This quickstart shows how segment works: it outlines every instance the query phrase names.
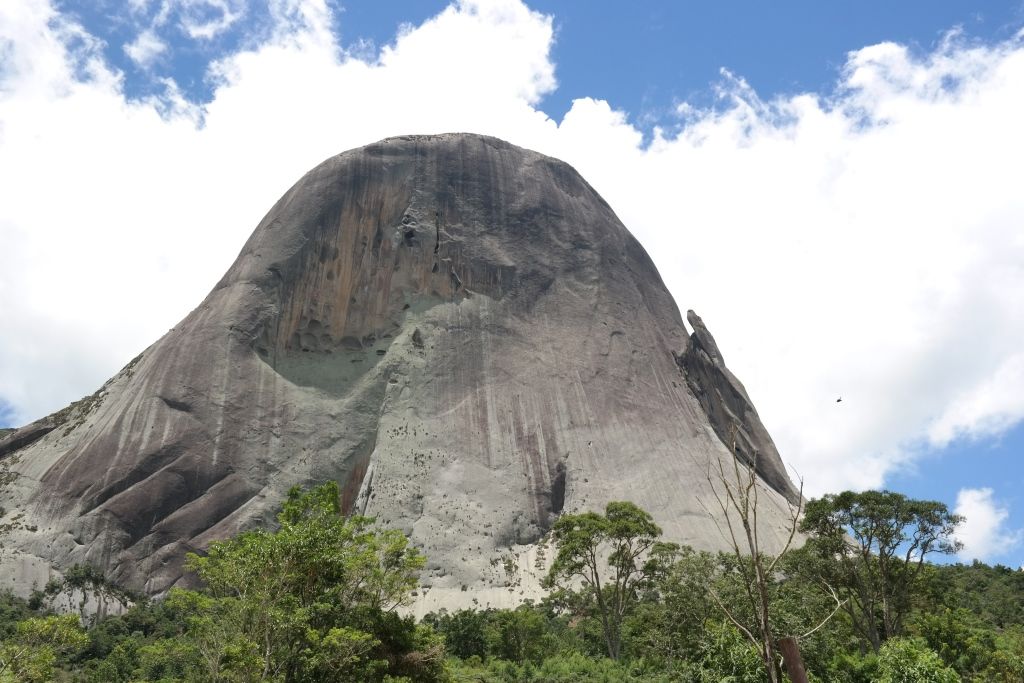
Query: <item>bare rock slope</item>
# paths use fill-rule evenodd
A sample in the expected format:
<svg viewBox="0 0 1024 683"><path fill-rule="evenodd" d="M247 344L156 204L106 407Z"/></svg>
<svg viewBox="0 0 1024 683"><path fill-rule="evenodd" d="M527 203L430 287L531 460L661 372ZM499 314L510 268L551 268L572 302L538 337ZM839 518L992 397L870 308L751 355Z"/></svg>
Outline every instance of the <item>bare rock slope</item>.
<svg viewBox="0 0 1024 683"><path fill-rule="evenodd" d="M769 535L782 532L786 499L795 493L774 447L740 383L728 372L711 334L691 311L692 338L648 255L582 177L563 162L485 136L452 135L393 138L331 158L308 173L278 201L247 242L234 265L199 307L92 396L0 440L0 457L18 457L14 504L35 528L14 538L25 583L48 565L95 564L128 586L157 595L183 580L183 554L248 527L268 523L290 485L340 481L346 508L404 529L429 556L424 604L515 602L531 592L526 565L539 562L534 545L561 512L601 508L609 500L630 499L653 513L671 539L709 549L724 543L701 504L711 501L706 467L721 458L758 456L758 470L772 493L763 499Z"/></svg>

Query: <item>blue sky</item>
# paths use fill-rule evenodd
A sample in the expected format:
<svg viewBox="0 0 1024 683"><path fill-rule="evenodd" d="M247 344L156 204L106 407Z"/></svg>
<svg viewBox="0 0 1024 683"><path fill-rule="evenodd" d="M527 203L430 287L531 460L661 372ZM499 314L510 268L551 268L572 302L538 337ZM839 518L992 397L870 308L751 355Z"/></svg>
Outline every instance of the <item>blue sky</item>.
<svg viewBox="0 0 1024 683"><path fill-rule="evenodd" d="M682 101L698 104L714 103L713 87L723 67L740 76L762 95L811 91L830 92L849 51L883 41L896 41L922 53L930 51L952 29L959 28L972 40L991 41L1011 39L1024 22L1024 3L943 0L896 3L874 0L856 3L827 3L804 0L775 4L733 1L716 3L666 2L621 3L604 0L543 0L530 3L530 7L553 16L557 37L553 52L560 87L542 100L540 108L556 120L567 113L574 98L595 96L628 113L633 121L644 127L669 121L675 105ZM258 3L245 4L245 17L209 40L194 42L180 26L170 23L171 48L159 68L149 72L132 63L121 46L137 37L138 20L126 21L121 0L63 1L57 7L78 18L91 33L106 40L104 56L125 72L125 92L131 97L158 92L153 76L172 76L191 100L208 102L214 89L204 74L209 61L253 43L267 30L265 13ZM365 42L377 47L393 42L398 28L404 24L417 25L442 11L449 3L440 0L332 1L334 30L345 47ZM196 10L199 20L215 21L224 15L214 4L203 9L201 2ZM149 2L143 15L151 20L161 11L160 2Z"/></svg>
<svg viewBox="0 0 1024 683"><path fill-rule="evenodd" d="M746 384L784 456L815 492L885 486L919 497L938 498L971 514L970 553L993 562L1023 564L1024 406L1024 204L1016 184L1024 151L1024 2L721 3L469 0L463 2L302 0L13 1L0 9L0 186L14 189L0 207L0 307L10 323L0 330L0 425L24 423L87 394L196 305L224 271L266 209L306 169L330 154L392 134L468 130L493 134L568 160L602 193L651 253L681 309L696 308L715 333L730 365Z"/></svg>

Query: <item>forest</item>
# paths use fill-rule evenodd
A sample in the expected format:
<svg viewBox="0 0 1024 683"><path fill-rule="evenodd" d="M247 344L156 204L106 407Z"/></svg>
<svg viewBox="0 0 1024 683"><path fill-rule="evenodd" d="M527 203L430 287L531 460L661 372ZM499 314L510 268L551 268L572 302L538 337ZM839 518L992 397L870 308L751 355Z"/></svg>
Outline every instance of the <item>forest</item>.
<svg viewBox="0 0 1024 683"><path fill-rule="evenodd" d="M651 515L628 502L613 502L601 513L564 514L547 537L553 554L544 599L509 610L466 610L432 613L418 623L401 609L411 601L425 557L400 531L379 528L371 519L342 515L337 485L330 483L308 491L292 489L279 514L277 530L253 530L212 545L204 555L188 555L187 566L198 577L198 590L172 589L164 599L149 600L120 589L91 567L75 567L25 600L0 594L0 681L315 682L564 682L605 681L760 683L801 679L784 664L779 645L786 638L798 644L807 680L846 683L885 682L1024 681L1024 572L1001 566L936 562L958 550L952 534L959 519L940 503L910 499L889 491L846 492L808 501L799 514L799 531L808 541L775 556L745 550L757 541L756 514L745 518L740 504L725 534L734 541L734 552L709 553L665 542ZM118 615L91 614L85 601L131 606ZM756 505L739 490L733 503Z"/></svg>

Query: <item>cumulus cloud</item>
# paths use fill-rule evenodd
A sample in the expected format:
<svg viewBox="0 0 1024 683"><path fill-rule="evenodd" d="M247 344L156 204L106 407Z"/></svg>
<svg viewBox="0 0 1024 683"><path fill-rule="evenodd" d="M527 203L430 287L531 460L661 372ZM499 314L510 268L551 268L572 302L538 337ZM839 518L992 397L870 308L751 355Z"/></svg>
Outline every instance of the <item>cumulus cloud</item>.
<svg viewBox="0 0 1024 683"><path fill-rule="evenodd" d="M270 5L273 28L265 39L209 66L216 91L203 107L184 101L170 82L165 97L126 101L118 72L65 36L81 30L42 3L20 0L0 6L0 38L10 46L0 69L0 186L11 190L0 204L0 308L0 391L24 422L87 393L184 315L218 279L265 211L304 171L330 154L393 134L468 131L490 134L568 160L587 177L648 249L681 307L697 309L716 335L728 363L745 383L785 458L807 478L808 491L877 486L900 463L958 436L995 434L1024 417L1019 388L1024 334L1024 197L1017 186L1019 159L1024 158L1024 50L1020 38L990 46L973 45L952 34L930 54L918 56L888 42L851 52L832 92L763 98L736 75L722 73L718 106L704 110L682 104L678 120L665 122L648 145L626 116L599 99L579 98L561 121L552 121L537 106L556 86L552 20L515 0L462 0L421 25L405 27L392 43L371 56L336 43L330 8L321 0L276 0Z"/></svg>
<svg viewBox="0 0 1024 683"><path fill-rule="evenodd" d="M959 491L954 512L963 516L965 520L958 529L956 537L964 545L959 555L963 561L977 560L986 561L1005 555L1020 544L1022 537L1022 530L1010 530L1006 524L1009 517L1009 510L994 499L992 488L966 488Z"/></svg>
<svg viewBox="0 0 1024 683"><path fill-rule="evenodd" d="M245 0L176 0L176 2L168 3L164 6L175 6L178 14L181 28L193 39L211 39L227 30L244 16L246 7Z"/></svg>
<svg viewBox="0 0 1024 683"><path fill-rule="evenodd" d="M167 45L164 41L160 39L154 31L150 29L139 34L134 41L125 45L123 49L130 59L141 67L146 68L157 58L167 50Z"/></svg>
<svg viewBox="0 0 1024 683"><path fill-rule="evenodd" d="M1003 432L1019 421L1024 412L1024 352L1008 356L990 375L979 378L976 384L969 385L946 406L938 419L933 422L929 430L929 441L938 445L946 445L956 437L979 438Z"/></svg>

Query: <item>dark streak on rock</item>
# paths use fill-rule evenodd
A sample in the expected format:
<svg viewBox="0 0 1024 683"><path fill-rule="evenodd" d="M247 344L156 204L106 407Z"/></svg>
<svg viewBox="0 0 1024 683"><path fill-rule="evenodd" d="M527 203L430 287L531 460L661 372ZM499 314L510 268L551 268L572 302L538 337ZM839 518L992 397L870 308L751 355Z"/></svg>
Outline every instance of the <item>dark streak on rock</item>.
<svg viewBox="0 0 1024 683"><path fill-rule="evenodd" d="M188 413L192 412L192 406L185 402L172 399L162 396L159 397L167 407L173 410ZM262 349L262 355L266 355L266 350Z"/></svg>

